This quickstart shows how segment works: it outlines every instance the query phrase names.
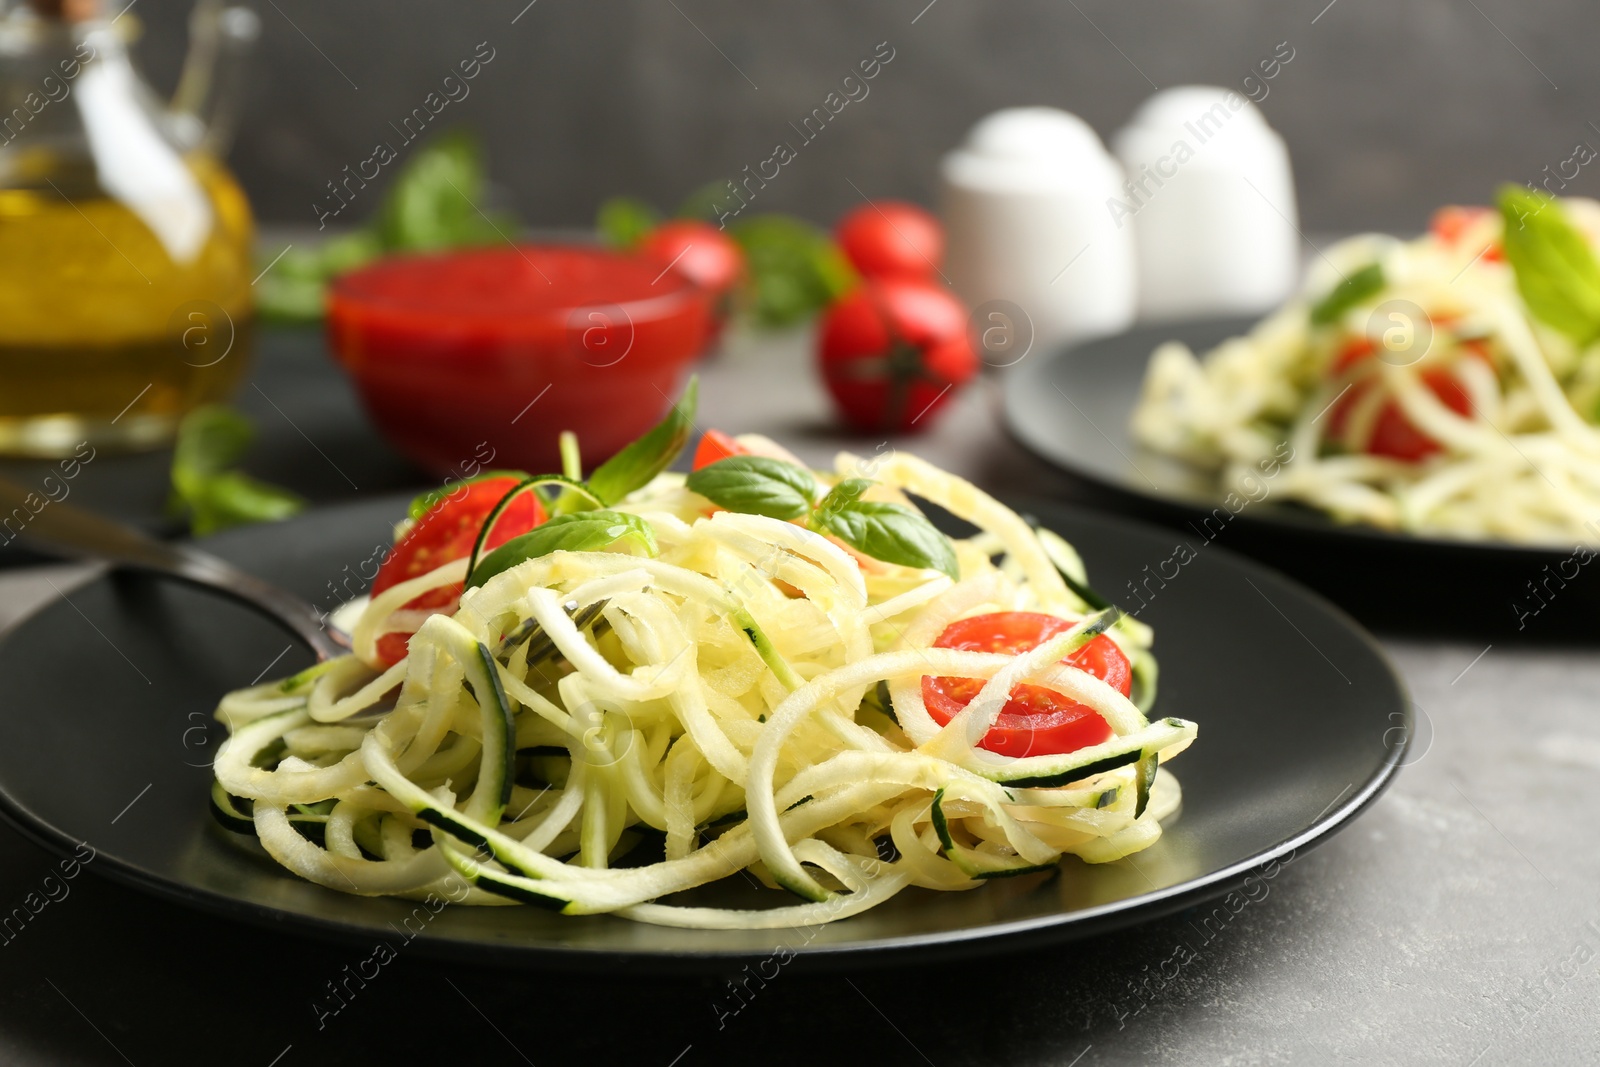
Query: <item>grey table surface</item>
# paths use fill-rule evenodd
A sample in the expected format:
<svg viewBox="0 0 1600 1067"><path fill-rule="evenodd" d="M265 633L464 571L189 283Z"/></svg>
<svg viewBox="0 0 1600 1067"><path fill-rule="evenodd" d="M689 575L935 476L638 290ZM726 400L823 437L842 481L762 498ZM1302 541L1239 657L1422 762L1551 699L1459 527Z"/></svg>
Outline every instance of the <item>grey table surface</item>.
<svg viewBox="0 0 1600 1067"><path fill-rule="evenodd" d="M1193 911L1061 948L940 967L839 974L782 973L736 1014L718 1016L726 995L717 980L515 974L401 959L320 1029L311 1006L323 980L365 954L201 916L92 877L78 879L15 939L0 935L0 1062L31 1065L188 1063L279 1064L426 1062L468 1050L478 1063L763 1063L1104 1064L1416 1063L1449 1065L1600 1062L1595 1006L1600 988L1600 851L1588 816L1600 803L1600 659L1588 648L1380 636L1409 685L1422 724L1398 782L1349 828L1297 860L1224 923L1201 924ZM842 448L907 447L998 492L1072 498L1076 486L1016 447L998 423L997 380L988 377L964 393L928 433L914 441L843 437L828 421L826 399L809 372L809 341L799 335L774 341L739 339L703 367L702 424L772 433L818 464ZM313 336L268 335L243 401L264 421L259 468L328 503L349 492L346 474L368 492L422 482L369 433ZM85 575L81 567L16 566L0 571L0 625L12 622ZM0 825L0 913L38 891L54 859ZM160 505L160 457L135 461L82 501L135 517ZM318 438L345 470L335 476L305 445ZM273 425L269 393L287 425Z"/></svg>

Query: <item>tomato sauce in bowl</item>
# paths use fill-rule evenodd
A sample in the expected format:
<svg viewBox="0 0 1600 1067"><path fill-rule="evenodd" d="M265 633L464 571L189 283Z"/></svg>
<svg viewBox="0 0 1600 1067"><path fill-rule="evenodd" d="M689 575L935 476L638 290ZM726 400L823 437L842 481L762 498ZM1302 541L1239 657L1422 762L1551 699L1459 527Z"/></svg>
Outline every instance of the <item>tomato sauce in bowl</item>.
<svg viewBox="0 0 1600 1067"><path fill-rule="evenodd" d="M608 457L658 420L678 393L689 365L705 346L711 322L711 295L653 262L588 246L523 245L389 259L347 275L333 285L326 324L331 347L354 381L369 414L391 445L435 474L457 473L462 463L493 449L493 465L540 472L560 470L557 435L568 428L579 434L589 466Z"/></svg>

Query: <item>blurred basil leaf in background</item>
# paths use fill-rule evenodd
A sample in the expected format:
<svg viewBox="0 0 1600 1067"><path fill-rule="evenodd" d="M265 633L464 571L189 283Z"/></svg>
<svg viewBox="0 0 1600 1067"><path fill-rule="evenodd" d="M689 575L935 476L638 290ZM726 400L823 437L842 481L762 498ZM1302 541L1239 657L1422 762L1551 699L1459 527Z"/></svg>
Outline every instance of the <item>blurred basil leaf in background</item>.
<svg viewBox="0 0 1600 1067"><path fill-rule="evenodd" d="M168 509L187 520L194 536L205 536L233 526L286 519L306 507L304 499L282 488L255 479L235 468L254 439L254 430L248 418L221 405L205 405L189 413L180 424L171 471L172 494Z"/></svg>
<svg viewBox="0 0 1600 1067"><path fill-rule="evenodd" d="M608 199L602 203L597 214L596 225L602 240L611 247L621 249L631 249L637 247L660 220L658 212L648 203L633 197L620 196Z"/></svg>
<svg viewBox="0 0 1600 1067"><path fill-rule="evenodd" d="M773 213L737 217L731 213L742 203L730 191L728 181L714 181L698 187L682 201L674 217L699 220L725 229L746 257L747 268L740 305L757 329L784 329L810 319L859 283L856 273L827 232L799 218ZM661 220L654 207L635 197L614 197L601 204L595 224L603 240L613 248L635 249Z"/></svg>
<svg viewBox="0 0 1600 1067"><path fill-rule="evenodd" d="M264 272L257 284L257 310L269 321L297 323L317 322L323 316L327 286L333 279L389 253L427 251L495 243L516 234L519 225L513 216L484 210L489 186L484 154L476 138L463 131L451 131L417 150L404 162L372 219L364 226L309 247L290 246L275 263L270 255L261 257Z"/></svg>
<svg viewBox="0 0 1600 1067"><path fill-rule="evenodd" d="M489 216L482 207L489 187L483 153L476 139L464 132L453 130L428 145L407 162L385 198L375 221L377 236L388 251L429 251L476 244L490 244L508 237L507 227L517 225L509 216Z"/></svg>
<svg viewBox="0 0 1600 1067"><path fill-rule="evenodd" d="M726 180L716 180L702 185L690 192L680 204L675 214L679 218L696 219L718 225L723 214L734 209L741 203L731 192L731 183Z"/></svg>
<svg viewBox="0 0 1600 1067"><path fill-rule="evenodd" d="M769 214L734 222L727 230L745 253L748 267L750 312L757 327L780 328L796 325L822 310L857 284L855 271L826 232L802 220L783 215Z"/></svg>
<svg viewBox="0 0 1600 1067"><path fill-rule="evenodd" d="M1310 322L1315 325L1328 325L1336 322L1348 311L1371 299L1383 291L1387 283L1381 264L1375 262L1367 265L1345 277L1310 310Z"/></svg>

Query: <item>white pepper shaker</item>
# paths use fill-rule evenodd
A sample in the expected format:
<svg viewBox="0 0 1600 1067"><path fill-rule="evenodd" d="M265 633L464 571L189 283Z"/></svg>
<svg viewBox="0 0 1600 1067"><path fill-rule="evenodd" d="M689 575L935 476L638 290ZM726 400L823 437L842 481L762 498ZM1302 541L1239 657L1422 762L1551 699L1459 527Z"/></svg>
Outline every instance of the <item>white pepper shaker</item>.
<svg viewBox="0 0 1600 1067"><path fill-rule="evenodd" d="M1287 148L1252 102L1237 91L1208 86L1182 86L1153 94L1111 141L1127 175L1122 191L1107 207L1119 226L1135 234L1139 254L1141 318L1167 318L1262 313L1284 301L1296 285L1300 247L1294 186Z"/></svg>
<svg viewBox="0 0 1600 1067"><path fill-rule="evenodd" d="M1122 172L1093 130L1075 115L1049 107L1025 107L994 112L973 127L965 142L942 160L942 208L946 230L946 266L953 287L982 320L987 305L1010 302L1025 313L1033 350L1121 331L1132 322L1138 296L1132 229L1117 226L1107 212L1106 201L1120 192Z"/></svg>

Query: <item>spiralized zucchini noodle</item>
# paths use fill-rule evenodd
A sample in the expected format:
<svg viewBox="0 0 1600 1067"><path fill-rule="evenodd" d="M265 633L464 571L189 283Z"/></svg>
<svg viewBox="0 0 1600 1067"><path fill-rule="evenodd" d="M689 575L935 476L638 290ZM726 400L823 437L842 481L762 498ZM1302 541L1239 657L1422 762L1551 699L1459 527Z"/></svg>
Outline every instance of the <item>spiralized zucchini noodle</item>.
<svg viewBox="0 0 1600 1067"><path fill-rule="evenodd" d="M1563 292L1529 304L1528 286L1549 292L1562 286L1556 255L1522 264L1505 247L1509 241L1545 241L1557 226L1587 258L1590 273L1600 241L1600 203L1572 199L1544 202L1539 219L1518 221L1510 234L1500 212L1446 208L1430 233L1411 242L1370 234L1340 242L1315 261L1303 294L1242 335L1197 358L1183 343L1166 343L1153 352L1131 428L1141 444L1217 474L1219 490L1262 498L1262 471L1271 471L1270 494L1326 512L1338 520L1433 536L1567 546L1600 542L1600 351L1589 328L1558 316Z"/></svg>
<svg viewBox="0 0 1600 1067"><path fill-rule="evenodd" d="M668 472L614 506L649 523L660 549L652 558L631 540L601 551L557 551L524 561L467 591L454 615L399 611L417 595L464 578L463 560L381 592L358 615L351 654L289 678L228 693L216 713L231 733L215 762L214 804L228 823L252 831L276 862L308 881L346 893L419 897L434 891L476 906L533 903L571 914L611 913L649 923L698 928L761 928L823 923L869 910L910 886L969 890L991 877L1049 869L1068 853L1101 864L1151 846L1181 795L1165 763L1195 740L1194 723L1146 717L1155 679L1148 626L1085 602L1083 566L1071 548L964 481L905 454L877 461L870 498L934 501L980 531L954 543L960 578L869 559L792 522L716 509ZM1091 707L1112 727L1109 741L1062 755L1000 756L978 747L1014 687L1028 682ZM932 647L949 622L986 611L1050 613L1075 625L1016 656ZM663 900L744 873L803 898L768 908L726 909ZM1134 699L1061 658L1103 631L1134 663ZM924 675L984 679L984 690L942 728L922 703ZM381 634L414 629L406 659L384 671L369 667ZM863 461L843 454L823 487L859 472Z"/></svg>

